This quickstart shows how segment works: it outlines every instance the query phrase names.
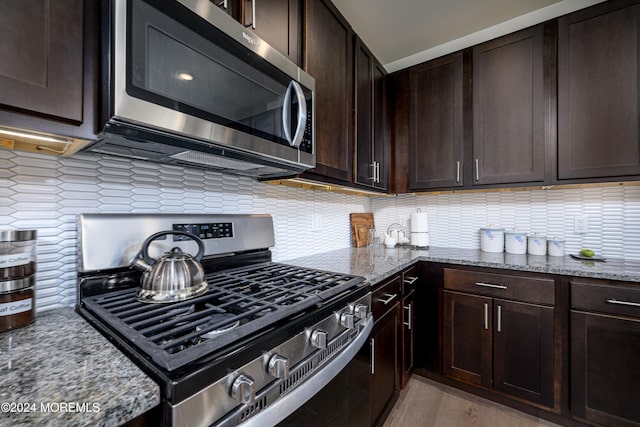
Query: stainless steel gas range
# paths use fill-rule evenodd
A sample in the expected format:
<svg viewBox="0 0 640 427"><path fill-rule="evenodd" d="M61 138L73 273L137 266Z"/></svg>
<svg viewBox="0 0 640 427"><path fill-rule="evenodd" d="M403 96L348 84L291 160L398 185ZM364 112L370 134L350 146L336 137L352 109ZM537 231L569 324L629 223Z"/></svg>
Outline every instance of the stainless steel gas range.
<svg viewBox="0 0 640 427"><path fill-rule="evenodd" d="M369 286L361 277L298 267L271 261L270 247L274 245L273 221L268 215L107 214L79 215L78 312L116 345L161 386L162 402L159 417L162 425L197 426L274 425L286 419L343 371L363 348L373 326L370 310L371 296ZM141 273L129 267L149 235L168 230L187 232L198 237L205 246L201 261L208 289L197 296L171 303L150 303L137 298ZM148 256L159 257L176 247L185 253L195 253L199 248L182 234L169 234L148 244Z"/></svg>

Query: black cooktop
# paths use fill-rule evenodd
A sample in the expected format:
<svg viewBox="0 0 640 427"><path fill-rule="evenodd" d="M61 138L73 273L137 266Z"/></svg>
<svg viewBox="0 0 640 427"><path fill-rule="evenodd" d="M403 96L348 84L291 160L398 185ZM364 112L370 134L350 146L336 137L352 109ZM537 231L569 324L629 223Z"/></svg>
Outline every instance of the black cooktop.
<svg viewBox="0 0 640 427"><path fill-rule="evenodd" d="M124 337L161 367L169 371L173 371L240 339L334 297L350 290L363 281L362 277L269 262L215 272L205 276L210 289L204 295L185 301L169 304L149 304L136 301L136 287L83 298L83 306L102 322Z"/></svg>

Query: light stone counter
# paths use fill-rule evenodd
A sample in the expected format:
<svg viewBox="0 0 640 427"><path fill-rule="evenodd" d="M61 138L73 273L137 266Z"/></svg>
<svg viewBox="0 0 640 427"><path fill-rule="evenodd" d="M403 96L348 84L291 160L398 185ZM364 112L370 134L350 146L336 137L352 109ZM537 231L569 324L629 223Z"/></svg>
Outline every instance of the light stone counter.
<svg viewBox="0 0 640 427"><path fill-rule="evenodd" d="M514 255L503 253L486 253L479 250L433 247L426 250L418 250L407 247L397 247L389 250L382 245L374 248L346 248L286 261L286 263L306 267L364 276L370 283L374 284L404 269L417 261L423 261L533 272L614 280L640 282L640 262L620 259L609 259L605 262L575 260L567 255L562 257L524 255Z"/></svg>
<svg viewBox="0 0 640 427"><path fill-rule="evenodd" d="M48 311L37 315L35 322L28 326L0 334L0 426L66 426L118 426L146 412L160 403L159 387L132 362L71 308Z"/></svg>

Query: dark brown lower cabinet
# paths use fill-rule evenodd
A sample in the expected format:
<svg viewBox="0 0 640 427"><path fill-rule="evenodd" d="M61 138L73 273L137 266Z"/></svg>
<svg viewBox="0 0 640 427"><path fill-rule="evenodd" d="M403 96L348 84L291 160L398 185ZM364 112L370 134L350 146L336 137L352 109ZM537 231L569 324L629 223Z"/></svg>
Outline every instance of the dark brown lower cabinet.
<svg viewBox="0 0 640 427"><path fill-rule="evenodd" d="M571 414L606 426L640 426L640 319L571 310Z"/></svg>
<svg viewBox="0 0 640 427"><path fill-rule="evenodd" d="M494 305L493 312L496 317L494 321L493 348L493 388L502 392L550 407L553 406L553 392L554 388L553 363L554 346L553 333L553 308L538 305L504 300L494 299Z"/></svg>
<svg viewBox="0 0 640 427"><path fill-rule="evenodd" d="M538 305L449 291L444 290L444 332L443 343L444 374L467 383L478 385L505 393L509 395L550 407L554 406L554 371L553 308Z"/></svg>
<svg viewBox="0 0 640 427"><path fill-rule="evenodd" d="M448 291L444 291L444 302L443 317L444 331L443 344L444 374L471 384L483 385L491 388L491 327L491 298Z"/></svg>
<svg viewBox="0 0 640 427"><path fill-rule="evenodd" d="M398 330L397 326L399 321L399 300L397 300L383 316L376 320L370 340L371 362L370 403L370 417L373 425L382 425L387 414L396 399L398 392L397 352L398 342Z"/></svg>
<svg viewBox="0 0 640 427"><path fill-rule="evenodd" d="M400 383L401 389L405 387L413 370L414 356L414 340L415 310L416 290L411 290L408 294L403 297L402 304L402 312L403 314L401 318L402 323L401 328L401 362Z"/></svg>

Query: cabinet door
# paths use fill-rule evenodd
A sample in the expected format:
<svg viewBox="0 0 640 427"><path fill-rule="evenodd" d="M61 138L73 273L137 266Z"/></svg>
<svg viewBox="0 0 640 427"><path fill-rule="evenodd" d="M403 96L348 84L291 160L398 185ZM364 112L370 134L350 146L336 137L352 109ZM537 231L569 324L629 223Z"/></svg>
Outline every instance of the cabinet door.
<svg viewBox="0 0 640 427"><path fill-rule="evenodd" d="M494 317L493 388L511 395L552 407L554 402L554 374L553 370L554 352L553 327L553 308L525 303L494 299Z"/></svg>
<svg viewBox="0 0 640 427"><path fill-rule="evenodd" d="M615 316L601 315L571 310L571 412L575 415L604 425L629 426L640 426L640 394L637 389L640 382L640 320Z"/></svg>
<svg viewBox="0 0 640 427"><path fill-rule="evenodd" d="M0 42L0 106L20 110L36 115L45 116L79 125L83 120L83 16L84 2L80 0L57 0L53 1L32 0L28 1L0 1L0 26L2 33Z"/></svg>
<svg viewBox="0 0 640 427"><path fill-rule="evenodd" d="M400 381L400 387L404 388L406 385L413 369L414 357L414 342L415 308L415 289L403 298L402 303L402 322L400 326L401 334L401 368L400 372L401 376Z"/></svg>
<svg viewBox="0 0 640 427"><path fill-rule="evenodd" d="M639 127L640 107L639 81L640 73L639 53L640 49L640 5L620 7L631 2L608 2L595 7L560 18L558 31L558 179L635 176L640 175L640 131Z"/></svg>
<svg viewBox="0 0 640 427"><path fill-rule="evenodd" d="M374 96L373 87L374 56L356 36L355 49L355 59L354 63L355 71L355 101L356 121L355 125L356 133L355 142L356 146L355 153L356 157L355 162L356 169L355 174L355 179L357 183L374 187L377 176L373 149L374 143L373 138L374 134L373 103Z"/></svg>
<svg viewBox="0 0 640 427"><path fill-rule="evenodd" d="M397 359L399 310L398 302L382 317L376 321L370 340L371 358L370 406L372 424L379 424L382 418L388 411L395 400L398 392L398 380Z"/></svg>
<svg viewBox="0 0 640 427"><path fill-rule="evenodd" d="M242 23L249 28L273 47L288 57L296 64L300 64L300 54L299 50L301 29L301 13L300 0L242 0Z"/></svg>
<svg viewBox="0 0 640 427"><path fill-rule="evenodd" d="M377 179L374 186L380 189L388 190L389 186L389 150L386 103L386 71L382 65L374 57L373 72L373 158L377 164Z"/></svg>
<svg viewBox="0 0 640 427"><path fill-rule="evenodd" d="M355 37L354 49L355 55L354 65L355 87L355 141L356 145L355 152L355 182L375 188L384 189L388 188L387 136L385 98L385 70L359 38Z"/></svg>
<svg viewBox="0 0 640 427"><path fill-rule="evenodd" d="M492 329L492 302L491 298L453 292L444 290L443 326L443 368L444 374L468 383L491 387L492 381Z"/></svg>
<svg viewBox="0 0 640 427"><path fill-rule="evenodd" d="M352 29L329 0L305 0L305 38L304 69L315 78L316 84L315 100L316 108L315 120L316 154L316 167L309 173L348 182L353 181L353 155L352 68Z"/></svg>
<svg viewBox="0 0 640 427"><path fill-rule="evenodd" d="M542 24L474 47L473 48L473 185L486 184L541 182L545 181L547 139L545 134L544 71L544 33Z"/></svg>
<svg viewBox="0 0 640 427"><path fill-rule="evenodd" d="M463 53L456 53L412 68L410 72L409 165L409 190L418 190L442 187L458 187L463 185Z"/></svg>

